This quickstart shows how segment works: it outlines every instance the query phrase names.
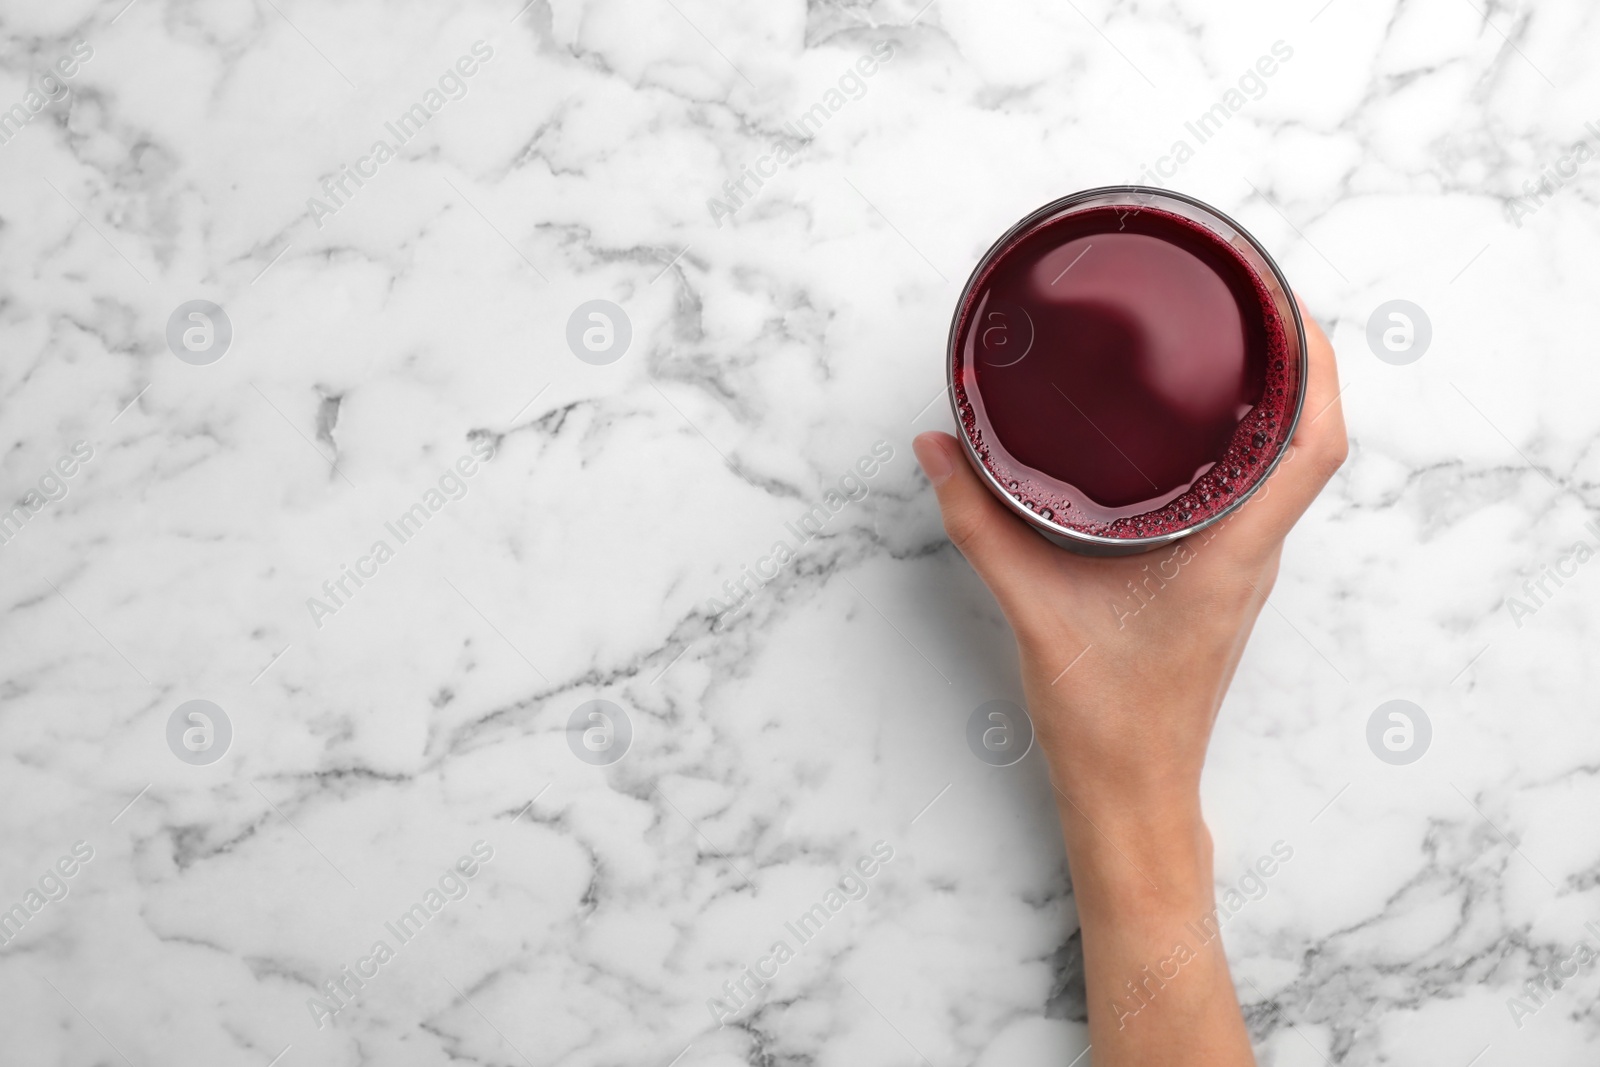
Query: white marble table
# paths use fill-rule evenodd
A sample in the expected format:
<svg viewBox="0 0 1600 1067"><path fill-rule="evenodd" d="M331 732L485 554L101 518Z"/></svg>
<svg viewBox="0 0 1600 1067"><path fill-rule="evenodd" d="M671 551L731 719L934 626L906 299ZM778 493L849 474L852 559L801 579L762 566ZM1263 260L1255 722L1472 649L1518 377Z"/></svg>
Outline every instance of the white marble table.
<svg viewBox="0 0 1600 1067"><path fill-rule="evenodd" d="M251 1065L1064 1065L1087 1041L1072 896L1038 752L1007 768L980 763L965 741L974 708L1019 696L1011 641L985 591L944 539L909 439L950 423L940 360L951 306L975 258L1014 219L1056 195L1143 176L1216 203L1270 246L1339 348L1353 456L1299 529L1218 727L1205 785L1221 888L1243 889L1224 935L1263 1064L1592 1065L1600 1048L1599 975L1586 966L1540 1004L1510 999L1600 928L1596 629L1600 534L1592 298L1599 281L1600 28L1587 5L1342 0L1240 5L976 2L719 5L703 0L424 4L290 0L9 4L1 69L0 188L3 491L17 506L4 530L0 907L0 1044L6 1064ZM1368 718L1394 698L1424 708L1433 736L1422 759L1393 766L1368 749ZM1397 366L1368 346L1368 320L1388 300L1412 301L1432 325L1422 357ZM594 700L612 705L610 750L569 745ZM1293 856L1259 884L1247 872L1276 845Z"/></svg>

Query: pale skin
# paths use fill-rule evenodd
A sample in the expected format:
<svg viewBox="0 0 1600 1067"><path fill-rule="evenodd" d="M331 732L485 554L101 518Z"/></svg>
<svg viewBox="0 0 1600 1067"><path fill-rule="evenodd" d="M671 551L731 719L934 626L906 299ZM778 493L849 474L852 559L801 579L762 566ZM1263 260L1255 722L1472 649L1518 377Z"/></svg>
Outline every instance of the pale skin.
<svg viewBox="0 0 1600 1067"><path fill-rule="evenodd" d="M1160 551L1133 557L1090 558L1053 546L1002 505L980 481L953 436L923 433L913 446L938 496L946 532L993 593L1017 638L1025 699L1053 780L1082 932L1093 1065L1102 1067L1181 1063L1187 1067L1233 1067L1255 1063L1220 937L1202 945L1184 926L1207 918L1215 907L1211 839L1201 814L1199 786L1213 724L1256 620L1277 576L1284 537L1346 458L1347 444L1332 346L1304 307L1310 369L1302 417L1285 458L1264 487L1226 522ZM1145 983L1142 999L1129 992L1182 942L1194 951L1171 981ZM1142 587L1141 600L1130 597L1128 582Z"/></svg>

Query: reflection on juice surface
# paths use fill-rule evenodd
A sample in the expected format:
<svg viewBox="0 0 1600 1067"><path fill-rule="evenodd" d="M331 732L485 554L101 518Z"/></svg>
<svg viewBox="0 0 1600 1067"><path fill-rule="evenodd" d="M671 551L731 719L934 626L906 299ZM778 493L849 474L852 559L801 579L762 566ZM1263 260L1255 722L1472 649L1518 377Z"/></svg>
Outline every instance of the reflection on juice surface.
<svg viewBox="0 0 1600 1067"><path fill-rule="evenodd" d="M957 406L964 429L983 462L1018 501L1045 519L1107 537L1145 537L1184 527L1218 512L1260 480L1287 433L1299 392L1299 365L1286 362L1286 327L1262 281L1233 247L1202 226L1169 212L1096 207L1053 218L1016 239L985 266L961 312L954 355Z"/></svg>

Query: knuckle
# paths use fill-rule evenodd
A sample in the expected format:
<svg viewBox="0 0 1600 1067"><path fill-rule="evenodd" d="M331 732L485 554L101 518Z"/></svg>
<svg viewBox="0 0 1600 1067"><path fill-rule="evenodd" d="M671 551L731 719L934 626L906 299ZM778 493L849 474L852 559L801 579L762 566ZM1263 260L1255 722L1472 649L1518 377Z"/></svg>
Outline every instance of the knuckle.
<svg viewBox="0 0 1600 1067"><path fill-rule="evenodd" d="M965 555L970 556L980 545L984 536L984 526L980 517L969 511L962 511L947 515L944 521L945 530L952 544Z"/></svg>
<svg viewBox="0 0 1600 1067"><path fill-rule="evenodd" d="M1321 460L1326 472L1330 477L1342 467L1348 458L1349 450L1348 440L1345 434L1341 432L1328 442L1324 448Z"/></svg>
<svg viewBox="0 0 1600 1067"><path fill-rule="evenodd" d="M1307 451L1312 467L1324 482L1329 479L1341 468L1348 458L1349 451L1348 438L1342 427L1338 426L1327 432L1320 433L1309 445Z"/></svg>

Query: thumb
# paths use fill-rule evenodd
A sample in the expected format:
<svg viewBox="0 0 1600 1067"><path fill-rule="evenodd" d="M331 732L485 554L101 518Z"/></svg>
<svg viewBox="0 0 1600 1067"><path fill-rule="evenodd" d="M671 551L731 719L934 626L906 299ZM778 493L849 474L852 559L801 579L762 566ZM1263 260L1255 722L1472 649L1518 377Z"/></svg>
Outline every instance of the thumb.
<svg viewBox="0 0 1600 1067"><path fill-rule="evenodd" d="M1037 568L1041 559L1054 551L1051 545L1006 508L984 484L954 437L946 433L932 432L919 435L912 444L916 457L936 491L946 533L1004 606L1009 599L1008 594L1024 582L1024 573Z"/></svg>

